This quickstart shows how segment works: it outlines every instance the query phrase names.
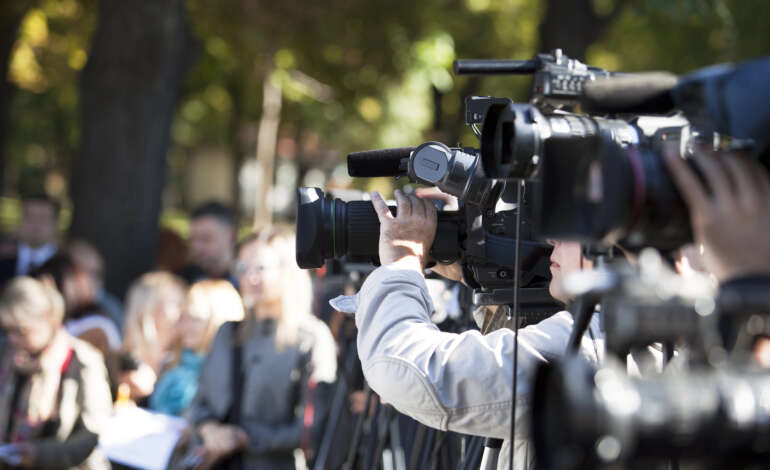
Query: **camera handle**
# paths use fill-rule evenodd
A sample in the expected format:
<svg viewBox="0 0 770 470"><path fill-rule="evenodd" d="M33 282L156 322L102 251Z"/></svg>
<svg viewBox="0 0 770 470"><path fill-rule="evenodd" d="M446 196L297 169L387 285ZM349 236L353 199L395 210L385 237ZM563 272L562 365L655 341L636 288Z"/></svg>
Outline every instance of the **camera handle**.
<svg viewBox="0 0 770 470"><path fill-rule="evenodd" d="M567 355L577 354L581 344L584 335L589 325L594 312L600 300L591 294L580 295L572 304L569 309L573 316L573 328L570 334L567 351Z"/></svg>
<svg viewBox="0 0 770 470"><path fill-rule="evenodd" d="M590 291L581 295L572 303L568 309L573 316L573 328L570 334L567 351L567 355L577 354L581 344L583 336L587 330L596 307L600 301L600 295ZM582 252L581 256L593 260L596 268L600 268L605 267L609 259L613 258L614 252L613 247L600 244L586 244L582 246Z"/></svg>

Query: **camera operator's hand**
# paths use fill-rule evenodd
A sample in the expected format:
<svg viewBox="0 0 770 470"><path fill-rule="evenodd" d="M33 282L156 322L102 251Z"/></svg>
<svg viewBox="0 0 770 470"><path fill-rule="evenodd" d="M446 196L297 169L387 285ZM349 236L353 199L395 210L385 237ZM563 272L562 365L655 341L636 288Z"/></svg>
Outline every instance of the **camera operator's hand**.
<svg viewBox="0 0 770 470"><path fill-rule="evenodd" d="M442 210L456 210L458 206L458 200L455 196L442 192L438 187L428 187L426 188L415 188L415 195L423 200L437 201L444 206ZM462 266L459 261L449 264L437 263L429 269L433 272L447 279L459 282L463 282Z"/></svg>
<svg viewBox="0 0 770 470"><path fill-rule="evenodd" d="M424 201L413 195L408 196L396 189L395 193L398 209L396 217L391 213L386 203L377 192L371 192L372 202L380 222L379 253L381 264L385 265L397 262L405 268L413 269L421 273L429 257L428 253L435 237L437 222L437 209L434 204L429 201Z"/></svg>
<svg viewBox="0 0 770 470"><path fill-rule="evenodd" d="M704 245L704 265L720 282L746 275L770 273L770 182L767 171L754 160L732 153L715 154L709 151L702 151L694 160L712 193L709 193L691 168L674 152L664 152L667 165L690 211L690 216L695 242Z"/></svg>

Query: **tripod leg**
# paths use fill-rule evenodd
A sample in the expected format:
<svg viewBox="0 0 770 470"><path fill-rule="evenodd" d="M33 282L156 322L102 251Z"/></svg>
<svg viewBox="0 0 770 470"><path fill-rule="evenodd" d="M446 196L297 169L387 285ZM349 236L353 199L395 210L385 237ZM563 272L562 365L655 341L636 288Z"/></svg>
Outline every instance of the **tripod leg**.
<svg viewBox="0 0 770 470"><path fill-rule="evenodd" d="M382 416L384 408L378 399L375 406L375 410L367 428L368 432L368 441L364 453L364 468L374 470L374 463L376 456L375 452L378 445L378 428L379 424L382 420ZM379 464L379 459L376 460Z"/></svg>
<svg viewBox="0 0 770 470"><path fill-rule="evenodd" d="M389 425L390 427L390 438L391 446L394 456L394 470L406 470L406 466L405 453L401 436L401 432L399 426L399 415L395 414L390 421Z"/></svg>
<svg viewBox="0 0 770 470"><path fill-rule="evenodd" d="M332 405L332 408L327 421L322 440L314 466L312 470L324 470L337 430L345 406L349 388L347 379L344 374L340 374Z"/></svg>
<svg viewBox="0 0 770 470"><path fill-rule="evenodd" d="M409 470L419 470L421 467L418 466L420 462L420 455L428 428L422 425L418 424L417 430L415 434L414 442L410 453Z"/></svg>
<svg viewBox="0 0 770 470"><path fill-rule="evenodd" d="M418 467L421 469L427 469L433 452L433 448L436 437L437 431L431 428L427 432L427 436L425 444L421 450L420 466Z"/></svg>
<svg viewBox="0 0 770 470"><path fill-rule="evenodd" d="M383 405L380 418L378 424L377 435L378 437L376 449L373 456L374 458L372 469L379 468L385 446L390 437L390 422L392 421L395 412L392 407Z"/></svg>
<svg viewBox="0 0 770 470"><path fill-rule="evenodd" d="M357 420L355 429L349 450L348 451L348 456L343 466L343 470L354 470L357 460L359 447L363 431L364 422L369 414L371 403L371 399L373 392L367 383L365 386L366 398L365 406L363 411Z"/></svg>
<svg viewBox="0 0 770 470"><path fill-rule="evenodd" d="M496 470L500 451L502 446L502 440L488 438L485 442L485 448L480 467L480 470Z"/></svg>
<svg viewBox="0 0 770 470"><path fill-rule="evenodd" d="M475 437L473 443L472 450L469 454L468 458L464 467L465 470L469 470L475 468L479 466L482 455L483 449L483 438L479 437Z"/></svg>

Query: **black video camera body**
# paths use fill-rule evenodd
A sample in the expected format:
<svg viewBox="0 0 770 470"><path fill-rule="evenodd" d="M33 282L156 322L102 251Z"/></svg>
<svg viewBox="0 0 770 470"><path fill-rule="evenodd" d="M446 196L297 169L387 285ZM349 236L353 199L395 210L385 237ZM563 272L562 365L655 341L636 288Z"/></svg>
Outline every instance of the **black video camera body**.
<svg viewBox="0 0 770 470"><path fill-rule="evenodd" d="M735 67L723 66L711 67L681 78L665 73L618 74L582 64L556 51L550 54L541 54L528 61L456 61L455 72L459 74L533 74L532 98L527 105L500 98L488 99L488 106L482 111L478 105L469 117L477 124L482 122L480 155L485 176L498 180L527 179L542 183L535 202L541 237L621 245L634 251L650 245L668 252L692 240L688 212L662 161L662 152L677 152L681 158L691 159L693 143L707 144L718 150L739 150L751 153L770 168L767 149L770 114L767 106L747 106L762 88L768 93L768 81L760 78L770 73L770 59L758 60Z"/></svg>
<svg viewBox="0 0 770 470"><path fill-rule="evenodd" d="M428 142L414 148L392 149L353 153L348 156L349 173L354 177L407 176L412 182L434 186L458 198L460 205L457 211L439 211L437 232L430 253L434 261L446 264L458 261L462 264L465 282L474 289L474 303L478 305L503 305L512 303L516 244L515 212L519 209L513 201L515 186L487 179L481 170L478 150L471 148L452 148L437 142ZM297 261L301 268L318 268L328 259L344 257L350 260L378 264L379 221L370 201L344 201L325 195L319 188L298 188ZM522 240L519 244L521 284L524 288L523 297L524 313L539 319L560 309L548 292L550 246L535 240L530 203L522 204Z"/></svg>

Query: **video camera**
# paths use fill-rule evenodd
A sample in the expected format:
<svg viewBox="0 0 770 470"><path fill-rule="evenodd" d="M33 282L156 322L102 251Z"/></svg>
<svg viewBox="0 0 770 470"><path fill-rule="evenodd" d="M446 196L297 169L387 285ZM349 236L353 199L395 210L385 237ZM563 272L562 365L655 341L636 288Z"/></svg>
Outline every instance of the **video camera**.
<svg viewBox="0 0 770 470"><path fill-rule="evenodd" d="M467 284L474 289L474 304L479 305L509 305L514 297L512 291L517 245L520 259L520 302L525 323L535 322L558 311L559 307L548 292L550 247L536 239L532 203L527 195L520 208L516 205L516 185L488 179L481 169L479 151L473 148L451 148L439 142L427 142L416 147L359 152L348 155L348 169L351 176L358 177L404 176L414 183L436 186L444 192L458 198L460 209L451 211L439 210L436 236L430 251L433 261L446 264L460 261ZM344 257L348 260L378 264L379 221L370 201L345 201L325 195L319 188L298 188L297 261L301 268L318 268L328 259ZM483 103L489 104L493 99L475 99L469 107L468 116ZM516 213L521 210L520 242L516 244Z"/></svg>
<svg viewBox="0 0 770 470"><path fill-rule="evenodd" d="M603 323L608 356L602 364L590 364L577 355L542 365L536 373L533 392L532 427L538 469L596 469L691 468L695 469L766 468L770 452L770 414L767 399L770 394L770 372L761 369L750 360L754 338L770 333L770 293L750 285L717 294L707 279L687 280L667 272L659 257L643 250L639 266L577 274L565 284L573 286L572 294L601 293ZM629 376L626 357L632 357L641 372L646 357L649 368L639 376ZM654 353L665 355L674 362L661 373Z"/></svg>
<svg viewBox="0 0 770 470"><path fill-rule="evenodd" d="M570 347L581 340L584 326L600 302L604 341L609 357L604 365L591 365L576 355L541 366L534 381L532 423L538 469L637 468L736 468L764 468L770 453L767 398L770 394L770 375L751 363L754 340L770 333L770 300L765 286L745 286L741 291L716 294L702 284L694 296L689 283L660 271L661 259L642 251L637 269L622 263L568 279L574 298L575 328ZM616 244L636 251L649 246L668 252L692 240L687 210L662 161L663 152L673 152L693 165L700 149L743 152L770 168L768 154L770 111L755 101L757 96L767 97L770 60L762 59L735 66L710 67L680 78L665 74L621 75L587 67L556 52L527 61L458 63L456 72L534 73L533 98L529 105L497 100L484 115L481 133L481 160L487 177L499 180L529 179L541 183L535 206L541 236L606 246ZM628 377L626 358L656 342L659 355L671 359L677 350L677 363L665 373L642 377Z"/></svg>
<svg viewBox="0 0 770 470"><path fill-rule="evenodd" d="M761 90L767 90L770 60L759 60L736 66L717 66L701 70L681 78L665 73L615 74L568 58L558 50L550 54L541 54L528 61L456 61L456 74L533 74L532 99L527 105L500 98L490 105L483 118L480 154L485 175L493 180L538 179L541 184L535 201L541 237L618 244L634 251L650 245L668 252L692 240L687 210L662 161L663 151L675 152L682 158L691 159L695 143L719 150L738 150L751 154L770 168L767 130L770 126L770 110L751 102Z"/></svg>

